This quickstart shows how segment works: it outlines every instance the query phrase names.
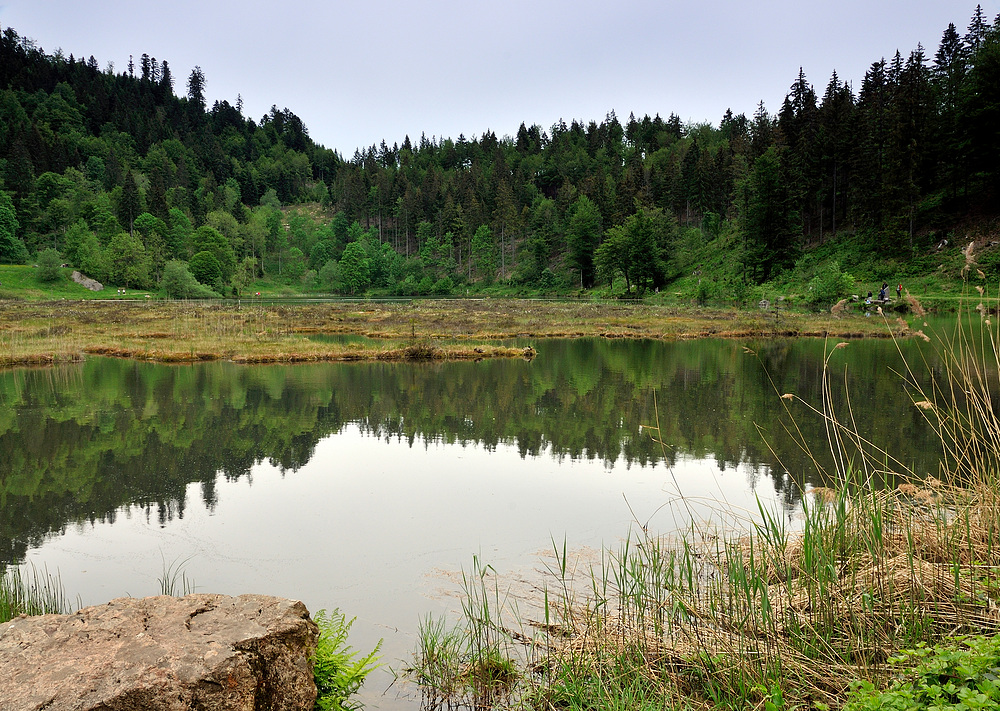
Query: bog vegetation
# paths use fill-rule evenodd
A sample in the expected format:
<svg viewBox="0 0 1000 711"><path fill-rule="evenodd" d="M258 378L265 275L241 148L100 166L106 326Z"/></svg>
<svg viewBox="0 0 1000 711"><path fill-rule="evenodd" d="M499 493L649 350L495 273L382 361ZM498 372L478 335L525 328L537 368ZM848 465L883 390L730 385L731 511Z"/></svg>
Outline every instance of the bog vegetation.
<svg viewBox="0 0 1000 711"><path fill-rule="evenodd" d="M463 616L456 626L434 618L423 622L411 672L424 689L428 707L461 703L485 709L499 704L522 708L834 709L987 709L1000 705L997 635L1000 630L1000 493L997 482L1000 424L994 400L997 385L1000 331L988 318L939 335L936 344L944 363L940 376L923 388L915 376L922 364L909 363L900 368L915 405L936 431L941 454L937 471L916 470L868 440L829 388L843 342L828 348L821 402L805 403L794 393L773 393L786 406L824 422L826 441L798 440L806 453L822 446L832 453L833 469L822 473L837 487L802 492L802 520L793 524L782 514L761 507L741 531L719 526L696 521L681 539L664 539L638 525L618 549L608 549L587 574L571 562L566 543L555 546L547 582L531 600L516 596L490 566L477 558L464 578Z"/></svg>
<svg viewBox="0 0 1000 711"><path fill-rule="evenodd" d="M206 105L206 75L197 67L185 78L175 78L168 62L143 54L123 67L43 49L8 26L0 37L0 262L39 263L39 280L50 280L55 257L106 284L122 289L155 289L176 298L305 290L342 294L450 295L474 292L645 295L670 292L692 300L754 303L774 290L795 292L802 301L827 307L848 292L927 277L953 278L967 237L976 240L986 276L999 277L1000 251L991 248L1000 163L995 128L1000 110L1000 27L977 6L964 33L949 24L932 56L920 45L904 54L892 48L871 64L860 87L845 84L834 71L820 90L800 71L780 108L727 111L718 124L683 124L676 114L556 123L547 129L525 122L514 136L388 139L344 157L315 143L296 114L276 106L260 119L244 116L239 97ZM4 284L0 296L24 295Z"/></svg>

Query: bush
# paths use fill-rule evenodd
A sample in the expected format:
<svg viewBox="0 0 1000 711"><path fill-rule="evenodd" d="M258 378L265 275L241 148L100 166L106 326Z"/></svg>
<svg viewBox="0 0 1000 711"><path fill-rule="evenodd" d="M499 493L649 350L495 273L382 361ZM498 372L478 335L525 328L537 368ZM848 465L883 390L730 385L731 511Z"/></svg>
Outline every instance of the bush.
<svg viewBox="0 0 1000 711"><path fill-rule="evenodd" d="M318 279L319 283L322 287L330 290L339 291L343 285L339 263L335 260L331 259L326 262L320 270L318 274Z"/></svg>
<svg viewBox="0 0 1000 711"><path fill-rule="evenodd" d="M695 298L698 305L705 305L712 296L712 289L710 284L707 279L703 278L698 281Z"/></svg>
<svg viewBox="0 0 1000 711"><path fill-rule="evenodd" d="M208 287L198 282L185 263L180 261L171 261L166 263L161 281L161 287L170 298L180 299L213 298L219 296Z"/></svg>
<svg viewBox="0 0 1000 711"><path fill-rule="evenodd" d="M449 295L453 292L454 285L450 277L445 276L434 283L432 290L435 295Z"/></svg>
<svg viewBox="0 0 1000 711"><path fill-rule="evenodd" d="M831 261L819 269L813 279L809 282L806 299L811 305L824 307L832 305L842 298L850 295L855 285L855 279L849 274L841 270L838 261Z"/></svg>
<svg viewBox="0 0 1000 711"><path fill-rule="evenodd" d="M60 269L61 265L61 258L57 250L53 248L47 248L38 255L38 268L36 274L36 278L43 283L51 283L59 280L61 273Z"/></svg>

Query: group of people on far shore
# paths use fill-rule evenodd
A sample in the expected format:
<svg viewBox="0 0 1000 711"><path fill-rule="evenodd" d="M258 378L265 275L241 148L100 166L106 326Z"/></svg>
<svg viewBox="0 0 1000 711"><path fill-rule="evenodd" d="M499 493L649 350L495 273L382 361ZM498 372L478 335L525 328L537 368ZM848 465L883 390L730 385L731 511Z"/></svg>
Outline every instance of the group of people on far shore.
<svg viewBox="0 0 1000 711"><path fill-rule="evenodd" d="M889 285L884 281L878 293L878 297L874 301L882 303L885 303L889 301L888 292ZM903 288L900 282L896 287L897 299L901 299L902 291ZM869 291L865 300L865 304L871 304L873 301L872 292Z"/></svg>

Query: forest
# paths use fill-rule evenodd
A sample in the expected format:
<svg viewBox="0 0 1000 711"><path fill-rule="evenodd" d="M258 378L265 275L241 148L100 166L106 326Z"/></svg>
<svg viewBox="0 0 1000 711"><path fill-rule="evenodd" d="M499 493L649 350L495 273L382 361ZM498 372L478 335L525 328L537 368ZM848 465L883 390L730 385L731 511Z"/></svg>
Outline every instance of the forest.
<svg viewBox="0 0 1000 711"><path fill-rule="evenodd" d="M440 295L481 293L648 296L713 259L711 289L744 296L793 268L811 250L840 243L860 244L876 258L918 271L923 256L948 240L959 226L995 219L1000 175L1000 15L991 22L977 6L964 33L949 23L933 56L922 46L872 62L859 88L833 74L819 92L800 69L776 114L761 103L751 116L727 110L718 125L682 123L677 114L562 122L548 128L522 123L516 135L410 139L369 146L347 158L314 142L300 117L276 106L258 120L244 115L240 97L207 105L205 73L197 66L186 79L175 80L167 61L144 55L121 71L94 58L50 53L9 26L0 34L0 264L37 264L39 280L63 278L58 265L69 265L107 285L154 290L178 299L241 295L261 283L293 290L349 295ZM834 261L816 272L817 295L835 299L855 283ZM854 264L855 278L881 278L862 264Z"/></svg>

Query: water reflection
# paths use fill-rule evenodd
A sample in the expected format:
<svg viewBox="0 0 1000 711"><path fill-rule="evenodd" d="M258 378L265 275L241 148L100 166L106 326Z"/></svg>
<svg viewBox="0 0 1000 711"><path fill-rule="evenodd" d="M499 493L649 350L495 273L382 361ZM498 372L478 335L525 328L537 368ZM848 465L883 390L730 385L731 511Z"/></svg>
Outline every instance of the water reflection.
<svg viewBox="0 0 1000 711"><path fill-rule="evenodd" d="M249 475L254 465L266 461L283 471L297 470L310 460L319 441L352 423L361 433L387 441L474 445L491 452L504 443L524 457L548 456L644 466L664 458L671 465L681 456L713 460L721 471L746 465L754 478L771 477L789 507L797 503L801 482L820 483L809 457L782 432L791 423L778 394L789 392L818 405L824 352L821 341L793 341L747 344L709 341L673 342L545 341L535 362L503 361L425 365L371 364L241 367L225 363L177 367L95 358L83 364L52 369L9 371L0 375L0 559L15 562L47 536L76 521L112 519L125 504L141 507L162 524L186 511L189 484L197 481L199 498L210 511L215 506L217 473L230 480ZM903 452L918 470L934 470L937 452L898 375L899 356L890 343L864 340L836 353L832 361L834 399L846 408L849 391L854 421L867 437L894 452ZM822 420L793 403L796 425L822 458L826 434ZM666 447L661 449L638 429L658 421Z"/></svg>
<svg viewBox="0 0 1000 711"><path fill-rule="evenodd" d="M231 594L258 592L300 598L312 609L340 607L359 618L352 643L368 649L382 636L390 663L408 654L420 615L453 607L441 581L477 554L498 568L536 565L538 552L565 538L571 547L611 545L635 520L659 532L686 528L689 515L711 519L719 510L754 511L757 496L793 515L803 486L825 483L807 454L783 433L792 425L779 394L789 392L819 404L825 345L820 341L749 343L699 341L678 343L584 340L540 342L536 360L438 364L333 364L245 367L226 363L168 366L101 358L62 368L0 372L0 565L28 560L60 571L69 594L90 605L124 594L156 594L163 564L189 559L186 571L202 590ZM900 357L891 343L864 340L831 357L833 399L844 409L849 391L858 429L918 468L936 468L936 448L896 374ZM824 422L795 401L790 407L802 436L823 454ZM376 708L413 707L412 699L377 699ZM639 426L658 423L664 446L660 448ZM384 676L365 691L377 695L389 682Z"/></svg>

